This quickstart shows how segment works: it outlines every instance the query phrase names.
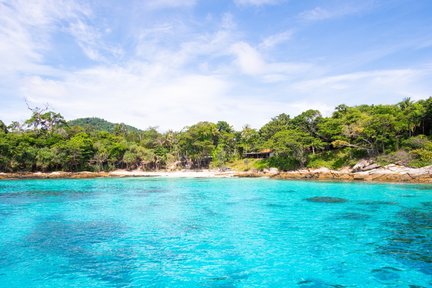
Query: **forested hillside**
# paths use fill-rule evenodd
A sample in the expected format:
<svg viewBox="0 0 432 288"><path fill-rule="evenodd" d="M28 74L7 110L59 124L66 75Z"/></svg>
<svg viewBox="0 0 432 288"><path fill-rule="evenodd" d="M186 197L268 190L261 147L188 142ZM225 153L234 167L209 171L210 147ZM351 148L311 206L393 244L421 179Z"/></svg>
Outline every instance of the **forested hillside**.
<svg viewBox="0 0 432 288"><path fill-rule="evenodd" d="M414 167L432 165L432 98L415 102L407 98L395 105L364 105L353 107L339 105L330 117L323 117L318 110L308 110L292 118L286 114L277 115L259 129L254 129L246 125L241 131L235 131L229 123L222 121L216 123L201 122L179 131L158 132L154 127L143 131L123 124L113 124L99 118L86 118L68 122L58 113L33 108L31 117L23 123L14 122L7 126L0 120L0 172L24 171L52 171L56 170L73 171L90 170L94 171L111 170L119 168L134 169L139 168L147 170L187 168L224 167L235 161L241 161L245 153L269 149L273 151L272 157L253 162L256 168L276 167L283 170L290 170L306 167L327 167L335 169L355 164L359 159L372 158L382 164L394 163Z"/></svg>
<svg viewBox="0 0 432 288"><path fill-rule="evenodd" d="M118 124L112 123L103 119L95 117L89 117L87 118L81 118L73 120L67 122L68 126L80 126L88 132L104 131L108 132L113 133L120 129L126 130L128 132L139 132L140 130L136 128L122 123Z"/></svg>

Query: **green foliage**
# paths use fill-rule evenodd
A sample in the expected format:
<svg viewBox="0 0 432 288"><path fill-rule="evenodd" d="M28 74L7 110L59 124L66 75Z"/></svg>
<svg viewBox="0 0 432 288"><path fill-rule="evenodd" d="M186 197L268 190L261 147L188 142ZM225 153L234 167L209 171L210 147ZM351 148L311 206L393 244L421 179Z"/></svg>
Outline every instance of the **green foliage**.
<svg viewBox="0 0 432 288"><path fill-rule="evenodd" d="M259 130L259 134L261 138L265 141L269 140L272 136L278 132L287 130L287 129L291 128L290 116L284 113L272 118L271 121L266 124Z"/></svg>
<svg viewBox="0 0 432 288"><path fill-rule="evenodd" d="M136 128L122 123L118 124L112 123L100 118L94 117L90 117L88 118L81 118L69 121L66 123L70 126L78 126L89 132L96 132L105 131L111 133L115 133L115 132L119 133L122 129L127 132L139 132L140 130Z"/></svg>
<svg viewBox="0 0 432 288"><path fill-rule="evenodd" d="M214 123L208 122L200 122L188 128L185 132L180 134L179 143L179 151L182 157L191 159L193 168L194 167L200 168L205 165L208 160L211 156L214 149L216 148L219 134L217 127Z"/></svg>
<svg viewBox="0 0 432 288"><path fill-rule="evenodd" d="M417 136L411 137L405 140L402 145L406 151L408 151L411 157L410 161L406 165L414 167L421 167L425 166L432 165L432 142L429 138L424 135L419 135Z"/></svg>
<svg viewBox="0 0 432 288"><path fill-rule="evenodd" d="M432 165L432 98L416 101L407 98L394 105L363 105L352 107L345 105L339 105L330 117L323 117L318 110L308 110L293 118L286 114L279 114L257 130L246 125L241 131L237 131L228 123L222 120L216 123L201 122L179 131L159 132L154 126L143 131L124 124L114 124L99 118L84 118L66 122L61 114L44 109L28 107L32 113L30 118L22 123L14 121L8 127L0 120L0 172L23 171L52 171L56 170L75 171L87 170L106 171L117 169L143 169L148 170L170 168L203 168L210 167L221 168L230 167L237 170L260 170L271 167L288 170L306 167L312 168L325 167L336 169L352 165L362 158L374 158L381 164L395 163L415 167ZM272 156L267 159L243 159L245 153L258 152L264 149L272 149Z"/></svg>
<svg viewBox="0 0 432 288"><path fill-rule="evenodd" d="M390 164L396 164L406 166L410 166L411 161L413 161L413 155L410 153L404 150L401 149L387 154L383 154L377 157L377 161L380 165L384 166Z"/></svg>
<svg viewBox="0 0 432 288"><path fill-rule="evenodd" d="M308 158L308 162L307 167L310 168L316 168L325 167L331 169L339 169L343 167L348 167L353 165L359 160L353 156L352 152L352 148L343 148L345 149L331 150L322 152L318 154L310 154Z"/></svg>
<svg viewBox="0 0 432 288"><path fill-rule="evenodd" d="M226 163L226 166L231 169L237 171L245 171L256 170L261 171L270 167L268 159L239 159Z"/></svg>
<svg viewBox="0 0 432 288"><path fill-rule="evenodd" d="M414 157L415 158L411 161L410 161L408 165L412 167L420 167L432 165L432 150L428 149L416 149L412 151L411 152L411 153Z"/></svg>
<svg viewBox="0 0 432 288"><path fill-rule="evenodd" d="M247 125L246 125L241 132L238 133L237 139L238 152L239 150L240 155L243 155L244 153L256 151L258 150L262 143L262 140L259 134L256 130L251 128Z"/></svg>
<svg viewBox="0 0 432 288"><path fill-rule="evenodd" d="M93 142L89 135L83 132L74 136L65 142L61 142L54 147L58 150L56 152L64 158L66 163L65 168L66 170L75 171L84 170L88 168L89 161L94 153L93 146Z"/></svg>
<svg viewBox="0 0 432 288"><path fill-rule="evenodd" d="M272 159L274 167L285 170L291 170L304 167L307 161L307 154L311 152L315 154L315 150L323 148L324 144L321 140L312 136L308 133L300 130L286 130L282 131L279 131L268 140L265 145L273 150L276 155Z"/></svg>
<svg viewBox="0 0 432 288"><path fill-rule="evenodd" d="M7 132L8 134L8 129L4 122L0 120L0 133L6 134Z"/></svg>

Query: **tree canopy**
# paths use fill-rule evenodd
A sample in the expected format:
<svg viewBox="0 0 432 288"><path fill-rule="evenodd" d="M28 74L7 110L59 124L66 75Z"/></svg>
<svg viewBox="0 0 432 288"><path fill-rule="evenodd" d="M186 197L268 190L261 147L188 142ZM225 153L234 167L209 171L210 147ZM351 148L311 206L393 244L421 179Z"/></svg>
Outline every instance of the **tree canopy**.
<svg viewBox="0 0 432 288"><path fill-rule="evenodd" d="M91 170L96 171L107 171L120 168L127 169L143 169L147 170L160 169L223 167L234 161L244 158L245 153L258 152L264 149L271 149L273 153L270 158L261 160L261 167L275 167L285 170L297 169L304 167L321 167L338 168L352 165L362 158L372 158L383 163L396 163L416 167L432 165L432 98L416 101L407 98L394 105L363 105L351 107L343 104L336 107L332 115L325 118L318 110L307 110L292 118L284 113L274 117L259 129L255 129L247 125L237 132L227 121L211 122L200 122L178 131L159 132L154 126L142 131L126 124L115 124L99 118L83 118L66 122L61 114L47 109L31 109L31 117L22 123L15 121L7 125L0 119L0 172L27 171L52 171L56 170L73 171Z"/></svg>

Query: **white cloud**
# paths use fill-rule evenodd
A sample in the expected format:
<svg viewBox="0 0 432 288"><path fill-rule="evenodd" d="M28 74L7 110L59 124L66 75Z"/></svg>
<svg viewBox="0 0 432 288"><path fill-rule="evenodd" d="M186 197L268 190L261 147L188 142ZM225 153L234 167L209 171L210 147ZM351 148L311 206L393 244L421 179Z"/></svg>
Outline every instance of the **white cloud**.
<svg viewBox="0 0 432 288"><path fill-rule="evenodd" d="M127 67L100 67L71 73L61 80L52 80L39 77L30 77L22 84L22 94L34 103L48 103L60 111L64 111L65 116L71 118L89 116L99 116L113 121L131 123L143 128L150 126L159 125L164 128L175 128L204 119L206 115L214 113L212 103L216 101L220 95L224 95L226 88L226 83L216 77L205 76L194 74L181 75L163 68L140 63L135 63Z"/></svg>
<svg viewBox="0 0 432 288"><path fill-rule="evenodd" d="M140 63L136 63L127 67L114 69L110 67L100 67L69 74L65 79L59 80L44 79L40 77L30 77L23 82L21 93L37 106L48 102L56 110L62 112L67 119L72 119L77 117L98 116L114 122L124 122L142 128L153 126L159 126L162 130L173 129L177 130L200 121L212 121L225 120L235 125L238 130L245 124L250 124L256 127L260 127L272 117L281 113L297 114L306 109L314 108L326 111L330 108L326 105L318 102L314 103L301 101L286 101L272 99L271 95L264 99L234 95L236 90L235 82L215 75L205 76L194 74L188 74L180 75L175 72Z"/></svg>
<svg viewBox="0 0 432 288"><path fill-rule="evenodd" d="M213 29L208 29L208 31L199 33L193 30L183 21L176 19L172 21L163 22L147 28L140 32L136 47L136 56L141 60L166 66L172 68L190 70L204 68L205 71L216 71L225 65L218 59L231 55L230 46L237 41L236 29L235 31L236 24L231 14L224 14Z"/></svg>
<svg viewBox="0 0 432 288"><path fill-rule="evenodd" d="M376 103L393 103L400 100L405 97L411 97L414 99L420 99L428 96L430 88L428 84L432 80L430 76L431 69L427 67L421 67L417 69L406 69L384 70L357 72L298 82L292 86L294 92L310 96L307 98L314 98L319 97L325 99L329 103L336 105L343 102L349 104Z"/></svg>
<svg viewBox="0 0 432 288"><path fill-rule="evenodd" d="M116 58L124 54L122 49L105 44L102 40L101 33L80 19L78 19L73 22L71 22L69 30L72 35L74 36L77 43L87 57L93 61L104 62L108 61L107 57L112 56Z"/></svg>
<svg viewBox="0 0 432 288"><path fill-rule="evenodd" d="M175 16L141 22L131 21L132 30L124 29L130 34L120 36L129 37L127 44L133 46L123 58L123 51L116 46L110 45L100 21L90 10L71 1L16 1L6 4L0 0L0 60L2 64L0 71L0 112L2 120L10 121L22 118L26 111L24 101L15 99L26 97L36 105L49 104L68 119L91 116L98 116L114 122L124 122L142 128L159 125L162 129L180 129L184 126L205 120L214 121L225 120L240 128L246 123L259 127L275 115L282 113L295 115L307 109L318 109L327 114L338 104L383 103L393 103L407 96L416 99L430 95L432 68L427 66L408 69L367 71L331 76L313 61L308 62L300 58L299 62L291 62L273 52L273 48L291 40L292 29L263 38L260 43L253 43L237 24L233 15L228 13L218 18L214 15L206 20L205 28L193 20ZM74 40L86 56L96 62L85 62L87 68L54 68L45 60L55 45L53 37L57 33L65 33ZM340 8L336 12L319 8L303 16L310 21L334 17L353 11ZM196 1L165 1L146 2L147 8L192 7ZM279 1L252 1L238 0L239 5L254 5L275 4ZM140 9L140 13L157 18L159 11ZM168 11L169 16L177 11Z"/></svg>
<svg viewBox="0 0 432 288"><path fill-rule="evenodd" d="M52 2L48 1L32 1L28 2L20 1L16 1L8 3L0 2L0 61L2 64L1 72L6 73L13 71L18 71L39 69L38 65L43 61L43 52L49 48L49 31L52 23L56 21L59 14ZM73 9L71 8L65 10L66 14L61 17L69 17Z"/></svg>
<svg viewBox="0 0 432 288"><path fill-rule="evenodd" d="M241 6L257 6L268 5L272 5L277 4L281 2L281 0L234 0L235 4Z"/></svg>
<svg viewBox="0 0 432 288"><path fill-rule="evenodd" d="M328 19L334 17L335 14L327 10L320 7L316 7L312 9L301 13L300 16L302 19L310 21L315 21Z"/></svg>
<svg viewBox="0 0 432 288"><path fill-rule="evenodd" d="M367 103L394 103L405 97L417 99L427 96L430 80L430 68L420 69L369 71L340 75L290 83L257 85L253 82L239 83L237 79L230 79L230 75L222 76L215 74L204 75L183 72L161 65L135 62L123 67L102 66L70 73L60 80L47 79L40 77L28 77L22 84L21 95L26 97L37 106L48 103L68 119L79 117L96 116L115 122L124 122L142 128L158 125L162 130L173 129L177 130L200 121L211 121L226 120L239 129L245 124L250 124L254 127L259 127L267 122L272 117L281 113L296 115L308 109L317 109L328 116L335 106L342 103L349 105ZM243 89L247 84L251 86L247 90Z"/></svg>
<svg viewBox="0 0 432 288"><path fill-rule="evenodd" d="M265 60L261 52L246 42L236 42L231 47L231 52L235 57L234 63L243 74L256 77L263 82L271 83L289 80L293 80L310 72L314 65L307 63L283 62L269 62Z"/></svg>
<svg viewBox="0 0 432 288"><path fill-rule="evenodd" d="M191 7L195 5L196 4L196 0L148 0L146 1L145 2L145 6L148 8L153 9L174 8L187 7Z"/></svg>
<svg viewBox="0 0 432 288"><path fill-rule="evenodd" d="M77 44L88 58L95 61L105 61L107 56L111 56L118 57L124 53L121 49L108 45L102 41L102 35L98 30L87 23L88 18L92 16L92 12L89 8L71 0L37 0L33 1L15 1L8 4L0 2L0 51L5 52L0 54L0 60L4 60L12 66L12 70L18 71L22 65L21 69L27 72L35 68L42 69L46 69L46 65L43 65L45 58L53 47L53 38L55 33L67 31L73 36Z"/></svg>
<svg viewBox="0 0 432 288"><path fill-rule="evenodd" d="M365 1L345 2L337 6L329 7L325 8L317 6L312 9L304 11L299 14L299 18L304 21L312 22L324 20L333 19L355 14L361 13L367 11L371 9L376 5L374 1L370 0Z"/></svg>
<svg viewBox="0 0 432 288"><path fill-rule="evenodd" d="M263 73L265 68L265 63L260 54L257 50L252 47L247 43L242 42L234 43L231 48L232 52L236 57L236 63L242 72L249 75L255 75Z"/></svg>
<svg viewBox="0 0 432 288"><path fill-rule="evenodd" d="M44 55L51 47L50 38L56 23L65 20L70 20L90 13L85 8L68 1L48 1L36 0L34 1L15 1L8 3L0 2L0 62L3 64L0 73L10 74L16 72L39 72L50 68L43 65Z"/></svg>
<svg viewBox="0 0 432 288"><path fill-rule="evenodd" d="M260 43L260 47L263 49L270 49L274 47L291 39L293 32L292 30L288 30L283 32L271 35L267 37Z"/></svg>

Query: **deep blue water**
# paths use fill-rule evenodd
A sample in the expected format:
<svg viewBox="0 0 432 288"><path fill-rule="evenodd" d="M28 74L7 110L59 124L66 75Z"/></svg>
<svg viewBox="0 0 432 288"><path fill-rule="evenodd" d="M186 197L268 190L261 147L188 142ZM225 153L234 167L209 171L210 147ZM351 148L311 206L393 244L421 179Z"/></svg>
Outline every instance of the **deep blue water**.
<svg viewBox="0 0 432 288"><path fill-rule="evenodd" d="M20 180L0 181L0 287L407 287L411 288L432 287L432 186L420 185L336 183L282 181L263 179L176 179L135 178L129 179L43 180Z"/></svg>

